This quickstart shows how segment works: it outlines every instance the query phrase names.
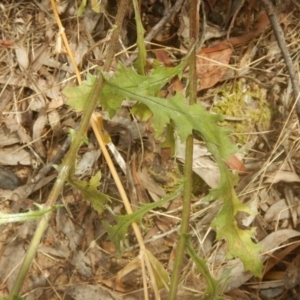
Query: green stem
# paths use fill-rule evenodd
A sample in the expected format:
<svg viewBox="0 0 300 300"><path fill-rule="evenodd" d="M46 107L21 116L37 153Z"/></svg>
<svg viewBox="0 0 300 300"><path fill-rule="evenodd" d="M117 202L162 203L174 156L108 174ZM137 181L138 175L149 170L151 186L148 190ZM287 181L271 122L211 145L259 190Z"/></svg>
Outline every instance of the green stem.
<svg viewBox="0 0 300 300"><path fill-rule="evenodd" d="M137 69L139 74L144 75L145 73L146 54L146 50L144 36L145 31L142 24L141 15L139 4L137 0L132 0L134 8L135 14L136 25L137 33L137 37L138 57L136 63Z"/></svg>
<svg viewBox="0 0 300 300"><path fill-rule="evenodd" d="M55 204L64 186L66 180L69 175L70 170L75 161L78 150L82 142L82 137L84 137L89 124L90 119L98 100L100 91L101 91L103 83L103 78L99 74L99 78L89 97L89 104L83 115L81 123L69 150L64 160L56 181L47 201L45 206L51 206ZM14 296L18 295L22 286L23 282L35 256L38 246L45 231L48 225L48 221L50 217L50 213L47 213L41 218L31 242L20 270L9 295L9 300L12 300ZM129 4L129 0L122 0L119 5L119 6L116 18L116 27L113 33L110 41L106 59L103 69L104 71L108 71L113 61L118 41L120 30Z"/></svg>
<svg viewBox="0 0 300 300"><path fill-rule="evenodd" d="M183 208L181 224L179 234L179 242L176 251L176 255L173 268L168 299L172 300L176 299L182 264L186 248L187 240L187 233L189 230L189 224L192 190L192 175L193 153L193 136L189 135L186 141L185 166L184 171L184 177L185 179L183 197ZM190 105L196 103L197 99L197 86L196 63L196 46L190 55L189 62L189 101ZM194 45L198 38L199 26L199 13L198 15L200 1L190 0L190 35L191 45Z"/></svg>

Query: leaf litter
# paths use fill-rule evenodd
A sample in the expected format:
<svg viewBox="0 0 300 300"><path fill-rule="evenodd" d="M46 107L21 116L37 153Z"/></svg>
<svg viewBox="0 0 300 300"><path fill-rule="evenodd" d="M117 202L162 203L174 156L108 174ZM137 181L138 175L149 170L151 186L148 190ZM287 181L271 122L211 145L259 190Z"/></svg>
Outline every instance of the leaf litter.
<svg viewBox="0 0 300 300"><path fill-rule="evenodd" d="M229 40L220 40L212 46L209 39L220 39L220 31L205 41L197 62L200 100L212 110L219 97L219 87L230 87L232 93L237 93L235 81L240 81L242 87L263 90L273 113L269 132L262 132L254 125L253 130L234 134L246 134L248 141L241 160L228 159L228 154L239 155L223 139L223 154L232 170L242 170L236 190L239 199L250 207L241 204L231 216L236 221L234 229L245 234L255 232L248 227L256 227L254 238L260 247L256 254L264 264L283 249L291 249L262 278L258 287L256 279L246 269L239 259L228 258L228 242L236 246L236 240L218 241L210 227L213 218L217 228L222 231L222 218L229 215L222 212L220 203L202 201L210 188L216 188L220 182L220 171L211 155L212 150L200 145L202 152L194 157L193 168L199 187L195 188L191 231L193 244L199 256L205 258L207 267L215 278L231 272L224 291L224 299L235 299L233 295L245 295L259 292L262 298L272 292L271 277L281 271L277 278L278 293L291 298L299 288L297 284L297 249L289 247L299 241L298 224L299 138L295 118L284 119L287 107L282 100L289 97L288 83L283 68L277 65L280 57L269 30L265 32L266 16L253 10L257 22L252 23L253 31L247 34L242 21L245 11L241 10L234 21ZM49 7L45 0L40 3L7 1L1 4L1 23L7 36L1 36L1 107L0 155L4 178L14 182L11 176L17 176L19 186L14 185L11 189L0 187L1 212L10 213L29 212L33 207L27 203L43 203L49 194L56 171L52 168L49 175L34 181L39 172L61 151L61 145L68 138L69 128L76 128L80 116L66 105L66 87L78 97L74 104L79 111L83 106L84 86L72 90L74 70L60 42L60 37ZM65 206L54 213L47 232L39 248L35 263L21 291L25 297L43 297L40 299L60 299L63 292L75 299L140 299L139 266L134 257L136 242L130 229L126 230L122 243L125 251L121 257L115 255L116 246L110 243L107 230L102 221L114 226L114 218L107 210L98 215L84 200L84 195L67 184L60 199ZM174 153L163 157L157 141L164 131L164 124L172 120L177 124L178 135L183 139L193 131L184 120L189 114L202 116L202 120L193 120L199 131L210 122L220 123L219 116L212 117L197 106L191 108L185 107L186 116L173 112L184 106L184 98L165 89L168 85L158 73L143 77L119 65L119 70L114 70L115 81L106 76L107 87L115 91L115 99L104 98L112 92L105 91L102 106L111 115L118 109L119 116L104 126L126 163L132 179L120 172L121 179L132 187L130 192L136 204L148 203L149 209L155 209L157 201L177 188L180 178L172 162ZM74 3L65 1L65 6L61 3L60 11L68 16L64 24L76 62L87 75L87 93L93 80L95 64L105 58L105 42L94 45L109 35L108 15L115 13L113 5L102 3L98 14L87 6L82 19L75 21L76 8ZM181 209L181 200L178 196L170 206L164 205L164 209L145 211L142 224L146 244L153 255L154 264L158 261L171 271ZM75 167L77 185L84 181L92 189L111 198L113 214L123 214L123 208L119 201L120 197L97 147L93 133L87 132L88 144L81 147ZM34 231L34 221L21 224L1 225L0 295L5 297L11 288L24 253L25 244L29 242ZM187 299L190 291L199 296L207 289L190 259L183 271L183 279L179 291L180 298ZM157 112L150 121L136 113L135 120L127 111L133 106L132 99L142 102L146 96L151 102L149 108ZM284 23L291 52L299 37L289 32L298 28L296 11ZM156 12L154 0L141 7L153 20L152 11ZM182 28L186 30L188 17L184 8L179 13ZM130 46L128 39L133 32L131 27L124 27L125 46ZM222 1L218 4L210 1L213 12L224 9ZM162 47L170 57L177 58L180 52ZM161 90L168 96L167 101L162 103L157 94ZM182 166L184 162L182 148L175 156ZM225 132L222 127L213 127L212 136L218 131ZM287 16L288 7L283 7L280 17ZM74 32L74 27L81 28L79 40ZM151 90L145 83L148 78L153 78ZM127 97L120 96L119 89L126 89ZM169 62L164 74L173 72ZM124 61L125 51L116 61ZM228 194L235 199L235 192L227 190ZM99 184L95 185L91 178L98 178ZM251 105L257 99L247 97ZM92 36L101 30L103 36ZM248 264L253 264L255 258L249 258ZM132 111L144 112L136 106ZM184 31L177 35L184 40ZM166 28L162 34L171 35ZM237 118L230 123L243 122ZM101 170L102 177L94 177ZM230 48L241 43L241 48ZM245 34L235 34L238 29ZM164 274L162 268L156 275ZM28 205L16 205L17 201ZM232 251L231 256L235 258L236 252ZM166 297L163 290L160 297ZM287 262L291 265L282 267Z"/></svg>

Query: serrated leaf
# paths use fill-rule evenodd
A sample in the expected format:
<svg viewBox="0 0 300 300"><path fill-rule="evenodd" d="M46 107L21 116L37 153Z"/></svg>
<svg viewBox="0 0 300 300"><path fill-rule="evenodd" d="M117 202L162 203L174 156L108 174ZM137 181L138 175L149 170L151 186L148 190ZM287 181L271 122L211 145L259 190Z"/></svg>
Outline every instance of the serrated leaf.
<svg viewBox="0 0 300 300"><path fill-rule="evenodd" d="M159 66L158 68L153 70L149 76L140 75L133 70L126 67L120 63L118 66L118 70L113 78L108 78L103 72L103 76L107 84L104 84L100 97L100 104L109 112L111 117L115 114L116 110L120 108L124 98L138 100L135 96L135 91L140 97L155 96L161 88L182 70L183 66L183 63L176 67L172 68L167 68ZM153 111L147 103L140 101L145 104ZM124 93L124 90L130 93ZM116 89L113 89L115 85ZM161 100L161 98L156 98Z"/></svg>
<svg viewBox="0 0 300 300"><path fill-rule="evenodd" d="M99 172L92 177L91 177L90 181L85 181L77 180L71 177L68 178L68 183L77 189L82 193L83 197L86 201L91 203L92 207L100 214L103 212L105 203L109 201L109 197L105 194L101 193L97 188L99 184L101 177L101 173Z"/></svg>
<svg viewBox="0 0 300 300"><path fill-rule="evenodd" d="M175 127L173 122L172 122L166 126L165 134L165 138L163 142L161 144L161 148L170 148L171 150L172 156L175 152L175 148L176 142L174 131L175 133Z"/></svg>
<svg viewBox="0 0 300 300"><path fill-rule="evenodd" d="M233 182L232 175L224 165L223 168L220 168L221 174L221 182L219 188L211 191L212 194L218 199L224 198L223 206L211 224L216 230L218 239L226 238L227 244L227 257L232 258L237 257L241 259L244 265L245 270L251 271L255 276L260 277L262 276L262 271L263 265L259 259L259 255L261 250L261 246L253 242L252 238L256 228L247 229L245 228L240 228L235 218L238 213L244 212L248 214L253 214L250 208L239 201L233 188Z"/></svg>
<svg viewBox="0 0 300 300"><path fill-rule="evenodd" d="M113 242L117 249L118 253L121 253L121 247L120 242L124 239L129 227L133 222L140 223L144 215L151 210L161 206L179 196L181 193L182 187L174 193L165 197L159 201L143 205L140 209L128 215L114 215L116 220L117 224L111 227L106 221L103 221L103 224L107 230L109 236L111 241Z"/></svg>
<svg viewBox="0 0 300 300"><path fill-rule="evenodd" d="M0 225L9 223L18 222L22 222L31 221L39 218L43 215L53 210L64 206L62 205L54 205L50 207L45 207L42 205L35 204L40 209L36 211L31 211L31 210L25 213L8 214L0 212Z"/></svg>
<svg viewBox="0 0 300 300"><path fill-rule="evenodd" d="M153 115L151 110L144 104L137 102L131 109L131 113L138 117L141 121L145 121L149 120L152 115Z"/></svg>
<svg viewBox="0 0 300 300"><path fill-rule="evenodd" d="M119 64L118 69L113 78L108 78L104 73L102 74L105 82L99 97L100 104L106 109L110 116L114 115L116 110L120 108L124 99L130 99L135 100L145 105L152 111L153 117L153 127L157 138L164 132L165 127L173 121L176 127L177 133L183 141L192 133L198 132L217 162L220 169L221 177L221 182L219 188L212 191L216 199L224 199L224 205L213 224L217 230L218 238L225 238L228 242L228 251L231 256L238 257L243 261L246 269L251 271L257 276L261 275L262 266L258 258L259 248L252 240L253 230L243 230L238 228L236 220L234 218L237 212L249 211L246 207L240 203L233 188L235 183L232 176L223 160L229 159L230 155L238 152L238 149L230 142L228 138L230 131L218 126L218 122L223 120L223 117L217 114L213 115L208 112L199 104L188 105L188 101L180 93L168 99L163 99L155 96L162 87L172 78L183 70L184 62L174 68L170 68L160 67L153 69L149 77L140 75L133 70ZM116 246L120 251L120 241L124 237L131 222L135 222L139 221L141 217L137 214L133 214L129 216L117 216L117 223L114 227L108 228L108 232ZM91 91L94 80L90 74L87 84L81 93L81 101L86 102ZM85 104L79 106L75 101L80 101L76 92L71 92L67 90L66 94L73 98L68 102L74 106L84 108ZM238 244L236 248L236 240Z"/></svg>
<svg viewBox="0 0 300 300"><path fill-rule="evenodd" d="M117 106L112 107L110 103L118 104L119 108L124 98L137 100L149 107L153 114L153 127L157 138L163 133L165 127L172 119L176 126L178 134L183 142L194 130L199 132L205 141L217 147L219 155L224 158L228 158L230 154L237 153L237 148L227 139L230 131L219 126L216 124L224 118L218 114L213 115L206 111L201 104L188 105L187 100L179 93L173 97L168 99L164 99L154 96L160 88L171 78L164 75L173 76L182 69L178 67L170 72L160 69L154 70L151 77L142 76L138 74L133 70L126 68L120 64L114 78L108 79L104 76L105 82L101 94L101 103L105 108L109 108L113 111Z"/></svg>
<svg viewBox="0 0 300 300"><path fill-rule="evenodd" d="M88 104L89 98L90 95L96 82L97 77L90 74L87 74L87 80L83 81L82 85L69 88L66 88L62 91L64 95L69 98L68 99L67 104L74 108L77 112L80 112L85 110Z"/></svg>

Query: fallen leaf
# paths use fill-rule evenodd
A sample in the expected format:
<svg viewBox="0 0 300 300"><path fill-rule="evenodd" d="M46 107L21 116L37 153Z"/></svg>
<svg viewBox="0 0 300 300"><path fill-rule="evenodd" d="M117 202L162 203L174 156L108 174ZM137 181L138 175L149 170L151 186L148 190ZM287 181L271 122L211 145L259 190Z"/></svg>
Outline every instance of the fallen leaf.
<svg viewBox="0 0 300 300"><path fill-rule="evenodd" d="M13 286L15 281L25 255L25 247L26 243L24 239L17 238L14 240L9 242L2 253L0 259L0 282L2 283L6 282L6 285L9 291Z"/></svg>
<svg viewBox="0 0 300 300"><path fill-rule="evenodd" d="M300 182L300 178L299 177L296 173L287 171L279 170L275 172L271 175L268 175L267 180L266 178L265 183L269 183L288 182Z"/></svg>
<svg viewBox="0 0 300 300"><path fill-rule="evenodd" d="M239 172L240 173L245 173L247 171L242 161L235 155L231 155L229 159L229 160L226 161L226 163L230 168L231 169Z"/></svg>
<svg viewBox="0 0 300 300"><path fill-rule="evenodd" d="M201 51L200 52L196 62L196 69L197 75L200 80L200 90L209 88L213 86L220 81L223 77L227 69L228 64L233 50L231 48L227 48L222 50L213 52L206 53Z"/></svg>
<svg viewBox="0 0 300 300"><path fill-rule="evenodd" d="M16 46L15 51L17 60L22 70L26 70L28 68L29 64L29 60L27 52L25 48L21 46Z"/></svg>
<svg viewBox="0 0 300 300"><path fill-rule="evenodd" d="M15 132L11 132L8 128L2 125L0 128L0 145L1 147L16 144L20 142L20 138L19 137Z"/></svg>
<svg viewBox="0 0 300 300"><path fill-rule="evenodd" d="M97 285L79 284L75 284L77 285L70 286L64 289L63 288L64 292L75 300L89 299L100 300L118 300L123 298L122 295L112 291L102 286Z"/></svg>
<svg viewBox="0 0 300 300"><path fill-rule="evenodd" d="M300 284L300 254L298 254L291 264L289 266L286 271L284 275L284 283L287 289L290 289L294 287L299 284Z"/></svg>
<svg viewBox="0 0 300 300"><path fill-rule="evenodd" d="M47 117L46 112L44 108L42 108L39 112L38 117L35 121L33 125L33 132L32 136L34 141L34 145L37 152L40 156L45 157L46 157L46 151L41 138L42 133L45 126L47 122Z"/></svg>
<svg viewBox="0 0 300 300"><path fill-rule="evenodd" d="M123 278L128 274L135 270L140 270L141 268L141 258L138 256L137 256L122 269L117 273L116 279L116 283L122 287L124 288L124 286L122 278Z"/></svg>
<svg viewBox="0 0 300 300"><path fill-rule="evenodd" d="M34 165L33 159L31 156L30 152L24 149L21 149L20 146L12 146L14 147L4 148L0 149L0 164L3 165L12 165L12 166L20 164L23 165Z"/></svg>
<svg viewBox="0 0 300 300"><path fill-rule="evenodd" d="M193 165L192 167L194 172L205 181L208 186L212 188L216 188L220 182L220 172L217 163L210 158L210 154L205 146L195 143L193 147ZM176 145L176 158L185 163L185 147L186 149L185 143L181 143Z"/></svg>
<svg viewBox="0 0 300 300"><path fill-rule="evenodd" d="M243 35L235 37L231 37L228 41L227 39L221 41L216 44L206 48L203 48L200 53L207 53L214 52L222 50L229 48L231 48L234 46L246 43L253 39L262 33L269 24L269 19L265 12L261 12L258 18L255 29L251 32L249 32Z"/></svg>

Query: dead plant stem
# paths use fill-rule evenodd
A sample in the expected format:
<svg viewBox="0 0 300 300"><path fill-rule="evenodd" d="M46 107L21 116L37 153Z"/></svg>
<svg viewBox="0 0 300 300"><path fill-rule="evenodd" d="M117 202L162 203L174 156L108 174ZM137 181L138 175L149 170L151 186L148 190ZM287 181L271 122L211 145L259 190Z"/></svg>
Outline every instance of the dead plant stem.
<svg viewBox="0 0 300 300"><path fill-rule="evenodd" d="M265 11L268 16L276 38L277 42L282 54L289 74L293 89L294 98L296 102L296 111L299 122L300 122L300 103L299 96L300 94L299 79L295 70L295 68L285 40L284 33L279 23L274 6L270 0L261 0L263 4Z"/></svg>
<svg viewBox="0 0 300 300"><path fill-rule="evenodd" d="M94 113L91 119L91 125L95 134L103 155L107 163L112 176L117 187L121 197L126 210L127 214L132 214L133 212L128 198L119 176L114 165L106 147L99 130L99 124L97 115ZM150 276L153 276L153 282L155 282L154 274L152 273L152 269L150 263L146 254L146 249L140 229L136 222L132 222L131 226L132 226L140 248L141 262L142 270L144 275L146 275L145 268L143 261L145 261ZM145 299L149 299L148 293L147 286L146 282L144 282L144 293ZM159 299L159 295L157 294L155 299ZM144 280L147 276L142 276Z"/></svg>

